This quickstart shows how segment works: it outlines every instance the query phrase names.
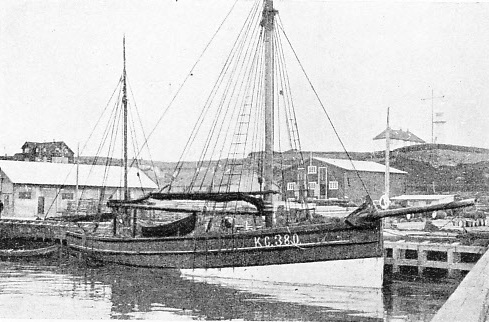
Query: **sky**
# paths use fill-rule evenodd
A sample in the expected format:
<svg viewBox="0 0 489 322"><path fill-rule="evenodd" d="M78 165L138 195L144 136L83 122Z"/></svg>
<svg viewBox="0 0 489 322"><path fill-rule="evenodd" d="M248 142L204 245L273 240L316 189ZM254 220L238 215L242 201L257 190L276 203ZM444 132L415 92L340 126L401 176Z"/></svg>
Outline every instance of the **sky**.
<svg viewBox="0 0 489 322"><path fill-rule="evenodd" d="M25 141L64 141L75 151L79 144L82 156L94 154L100 134L95 134L86 142L113 92L122 73L122 39L125 34L128 82L146 134L152 133L148 144L153 159L167 161L178 159L192 124L219 70L253 0L239 0L203 57L201 53L234 4L234 0L122 1L21 1L3 0L0 6L0 153L11 155L18 152ZM489 109L485 106L489 100L489 2L431 2L275 0L275 5L288 37L347 150L352 151L373 151L376 146L373 138L386 128L386 108L390 108L391 128L408 130L431 143L432 99L422 100L434 96L433 105L435 113L443 113L444 124L438 134L442 143L489 148ZM303 150L341 151L341 146L300 69L291 67L291 76ZM194 84L186 85L156 128L156 123L190 71Z"/></svg>

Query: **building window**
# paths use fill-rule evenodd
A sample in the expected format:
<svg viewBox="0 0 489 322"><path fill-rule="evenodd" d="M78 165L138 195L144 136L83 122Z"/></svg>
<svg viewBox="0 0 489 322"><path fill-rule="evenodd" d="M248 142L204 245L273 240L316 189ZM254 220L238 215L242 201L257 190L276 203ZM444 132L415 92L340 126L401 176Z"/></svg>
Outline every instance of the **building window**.
<svg viewBox="0 0 489 322"><path fill-rule="evenodd" d="M74 194L71 192L65 192L61 194L62 200L73 200Z"/></svg>
<svg viewBox="0 0 489 322"><path fill-rule="evenodd" d="M308 166L308 174L316 174L317 172L317 167L315 166Z"/></svg>
<svg viewBox="0 0 489 322"><path fill-rule="evenodd" d="M329 188L329 190L337 190L338 188L338 181L330 181L328 186Z"/></svg>
<svg viewBox="0 0 489 322"><path fill-rule="evenodd" d="M19 192L19 199L31 199L31 193L30 191L28 192Z"/></svg>
<svg viewBox="0 0 489 322"><path fill-rule="evenodd" d="M287 189L288 191L292 191L295 190L295 183L293 182L288 182L287 185Z"/></svg>
<svg viewBox="0 0 489 322"><path fill-rule="evenodd" d="M304 181L305 177L304 176L304 168L298 168L297 177L298 181L300 182Z"/></svg>
<svg viewBox="0 0 489 322"><path fill-rule="evenodd" d="M316 189L316 182L309 182L308 185L309 189L312 190Z"/></svg>

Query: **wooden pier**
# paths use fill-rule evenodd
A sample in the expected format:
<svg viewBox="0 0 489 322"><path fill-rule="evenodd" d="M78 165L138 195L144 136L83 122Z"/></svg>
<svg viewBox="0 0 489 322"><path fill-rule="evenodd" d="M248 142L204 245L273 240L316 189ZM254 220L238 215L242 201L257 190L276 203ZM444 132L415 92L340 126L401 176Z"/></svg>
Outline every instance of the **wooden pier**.
<svg viewBox="0 0 489 322"><path fill-rule="evenodd" d="M36 220L1 219L0 222L0 234L1 238L17 238L51 240L55 240L64 241L66 232L70 229L76 229L76 226L67 223Z"/></svg>
<svg viewBox="0 0 489 322"><path fill-rule="evenodd" d="M486 251L488 247L482 246L470 245L462 245L458 242L445 243L428 241L411 241L400 240L396 241L384 241L384 252L385 264L390 266L394 274L401 274L405 273L412 274L414 270L419 276L423 276L427 271L446 272L448 277L457 277L470 271Z"/></svg>
<svg viewBox="0 0 489 322"><path fill-rule="evenodd" d="M47 240L63 242L65 240L66 234L69 231L82 233L84 230L93 231L96 224L98 230L107 229L107 223L93 224L95 223L85 223L81 224L58 221L29 220L13 219L0 219L0 239L7 239L22 238L30 240Z"/></svg>

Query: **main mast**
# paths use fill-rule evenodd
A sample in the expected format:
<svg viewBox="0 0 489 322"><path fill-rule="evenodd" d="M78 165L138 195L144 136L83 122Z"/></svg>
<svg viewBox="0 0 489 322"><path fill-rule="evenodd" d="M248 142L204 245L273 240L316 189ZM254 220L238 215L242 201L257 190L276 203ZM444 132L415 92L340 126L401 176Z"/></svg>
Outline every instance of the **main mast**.
<svg viewBox="0 0 489 322"><path fill-rule="evenodd" d="M385 196L387 204L387 208L388 206L390 195L390 119L389 121L390 115L389 116L390 109L388 106L387 111L387 125L385 135L386 139L385 156Z"/></svg>
<svg viewBox="0 0 489 322"><path fill-rule="evenodd" d="M273 68L274 63L273 62L273 40L272 38L274 26L274 19L275 11L273 7L273 0L264 0L263 18L261 24L264 29L265 61L265 77L264 81L265 109L265 149L263 166L264 178L264 191L270 191L273 187L273 153L274 133L273 116L274 94L273 77L274 73ZM275 220L273 211L272 194L269 193L264 196L265 206L265 222L267 227L273 227Z"/></svg>
<svg viewBox="0 0 489 322"><path fill-rule="evenodd" d="M124 175L124 201L129 200L128 181L128 153L127 130L127 121L128 117L127 100L126 76L126 67L125 44L125 35L123 41L123 95L122 99L123 107L123 152L124 155L123 157Z"/></svg>

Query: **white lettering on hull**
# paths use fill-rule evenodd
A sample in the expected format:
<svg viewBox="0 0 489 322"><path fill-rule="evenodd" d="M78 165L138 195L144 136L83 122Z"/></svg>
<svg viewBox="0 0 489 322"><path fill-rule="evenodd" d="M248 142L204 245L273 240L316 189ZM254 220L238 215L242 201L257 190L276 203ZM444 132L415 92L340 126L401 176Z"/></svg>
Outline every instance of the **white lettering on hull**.
<svg viewBox="0 0 489 322"><path fill-rule="evenodd" d="M289 234L275 234L272 239L270 236L260 237L254 237L254 247L257 248L276 246L300 245L300 240L299 235L295 233L291 235Z"/></svg>

